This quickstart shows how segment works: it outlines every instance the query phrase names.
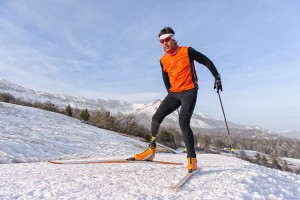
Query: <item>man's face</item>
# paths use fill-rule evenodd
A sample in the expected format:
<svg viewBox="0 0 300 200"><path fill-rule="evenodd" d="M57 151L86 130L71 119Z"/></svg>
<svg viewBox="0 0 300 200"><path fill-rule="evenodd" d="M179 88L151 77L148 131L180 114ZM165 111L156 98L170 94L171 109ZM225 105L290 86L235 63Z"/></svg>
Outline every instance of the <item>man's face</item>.
<svg viewBox="0 0 300 200"><path fill-rule="evenodd" d="M168 37L164 39L161 39L160 41L162 45L162 47L163 47L165 51L170 51L173 47L175 43L175 42L172 38L171 36Z"/></svg>

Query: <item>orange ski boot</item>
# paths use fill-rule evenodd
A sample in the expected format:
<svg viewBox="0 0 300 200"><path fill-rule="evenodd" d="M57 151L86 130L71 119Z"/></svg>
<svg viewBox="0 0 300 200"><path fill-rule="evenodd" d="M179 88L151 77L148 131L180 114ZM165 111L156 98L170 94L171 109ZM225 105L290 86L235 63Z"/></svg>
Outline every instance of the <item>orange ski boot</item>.
<svg viewBox="0 0 300 200"><path fill-rule="evenodd" d="M134 155L134 159L137 160L148 160L150 161L154 159L155 158L156 144L155 142L151 142L149 146L144 152L137 154Z"/></svg>
<svg viewBox="0 0 300 200"><path fill-rule="evenodd" d="M197 169L197 159L196 158L188 157L187 160L187 165L188 163L187 168L189 173L190 173Z"/></svg>

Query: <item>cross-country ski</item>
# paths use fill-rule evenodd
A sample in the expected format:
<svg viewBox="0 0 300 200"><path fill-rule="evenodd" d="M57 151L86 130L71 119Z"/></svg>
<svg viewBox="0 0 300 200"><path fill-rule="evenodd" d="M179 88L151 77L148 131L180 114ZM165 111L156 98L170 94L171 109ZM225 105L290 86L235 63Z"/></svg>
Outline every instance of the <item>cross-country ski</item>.
<svg viewBox="0 0 300 200"><path fill-rule="evenodd" d="M200 171L200 167L197 168L197 169L192 172L188 172L178 183L169 187L172 190L176 190L180 188L188 181L196 174Z"/></svg>
<svg viewBox="0 0 300 200"><path fill-rule="evenodd" d="M49 163L56 164L118 164L135 163L135 164L142 163L156 164L173 165L183 165L183 163L166 161L157 160L147 161L140 161L124 159L115 159L111 160L90 160L82 161L78 160L74 161L60 161L48 160Z"/></svg>

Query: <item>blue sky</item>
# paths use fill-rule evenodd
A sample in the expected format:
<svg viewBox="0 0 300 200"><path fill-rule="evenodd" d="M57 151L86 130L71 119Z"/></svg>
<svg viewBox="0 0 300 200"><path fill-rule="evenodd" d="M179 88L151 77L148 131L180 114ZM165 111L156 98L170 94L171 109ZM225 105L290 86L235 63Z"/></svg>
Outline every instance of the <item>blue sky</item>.
<svg viewBox="0 0 300 200"><path fill-rule="evenodd" d="M0 0L0 79L4 79L35 90L90 98L113 99L124 100L133 103L148 103L160 98L164 98L166 94L161 75L159 60L164 53L158 39L158 33L165 26L173 27L179 45L191 46L209 57L214 63L222 76L224 90L221 94L227 120L240 124L258 126L275 131L300 130L300 81L298 77L300 73L300 2L296 0L256 0L250 1L228 0L196 0L182 1L118 0L114 1L90 0L85 1L73 0L20 0L16 1ZM200 87L195 112L200 112L219 119L223 117L217 93L213 89L214 79L206 67L196 64Z"/></svg>

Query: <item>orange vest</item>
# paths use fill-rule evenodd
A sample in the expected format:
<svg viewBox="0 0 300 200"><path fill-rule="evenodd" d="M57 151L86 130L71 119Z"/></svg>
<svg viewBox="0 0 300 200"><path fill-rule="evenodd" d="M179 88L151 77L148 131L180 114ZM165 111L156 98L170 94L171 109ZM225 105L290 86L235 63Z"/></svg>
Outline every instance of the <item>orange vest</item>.
<svg viewBox="0 0 300 200"><path fill-rule="evenodd" d="M196 72L195 70L194 63L190 61L188 54L188 48L190 47L179 47L179 50L174 55L164 54L160 61L161 61L163 67L163 71L167 72L171 86L170 91L173 92L182 92L193 88L198 87L197 80Z"/></svg>

